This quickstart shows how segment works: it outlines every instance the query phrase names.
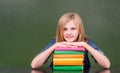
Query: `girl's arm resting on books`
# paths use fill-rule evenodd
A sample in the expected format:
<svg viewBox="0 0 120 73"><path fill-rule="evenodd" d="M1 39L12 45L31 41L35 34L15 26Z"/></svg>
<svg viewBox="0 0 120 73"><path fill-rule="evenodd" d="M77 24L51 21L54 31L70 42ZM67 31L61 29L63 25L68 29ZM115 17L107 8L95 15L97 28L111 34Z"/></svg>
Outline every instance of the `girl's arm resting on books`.
<svg viewBox="0 0 120 73"><path fill-rule="evenodd" d="M85 42L73 42L67 43L69 42L66 43L65 41L65 44L76 46L82 46L92 55L99 65L103 67L104 68L110 68L110 62L108 58L102 53L101 52L96 50L96 49L92 47L88 44Z"/></svg>
<svg viewBox="0 0 120 73"><path fill-rule="evenodd" d="M54 44L50 47L36 56L32 61L31 66L33 68L38 68L42 66L46 61L50 55L51 55L54 50L55 47L59 46L66 47L66 44L65 44L61 42L60 43L56 43Z"/></svg>
<svg viewBox="0 0 120 73"><path fill-rule="evenodd" d="M31 65L32 68L37 68L41 67L48 58L52 53L54 50L54 45L50 47L44 51L39 54L32 60Z"/></svg>
<svg viewBox="0 0 120 73"><path fill-rule="evenodd" d="M98 51L92 47L88 44L84 42L83 41L83 45L86 49L94 58L97 62L98 64L104 68L110 68L110 62L108 58L102 53Z"/></svg>

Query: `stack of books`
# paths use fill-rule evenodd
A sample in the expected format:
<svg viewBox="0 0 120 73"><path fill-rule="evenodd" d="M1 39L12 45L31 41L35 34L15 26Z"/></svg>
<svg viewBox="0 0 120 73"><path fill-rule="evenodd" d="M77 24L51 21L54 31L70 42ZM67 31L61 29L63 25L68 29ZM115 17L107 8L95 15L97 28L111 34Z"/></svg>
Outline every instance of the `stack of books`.
<svg viewBox="0 0 120 73"><path fill-rule="evenodd" d="M83 66L84 62L83 64L84 58L84 47L80 46L78 47L56 47L54 51L53 58L53 69L56 70L83 70Z"/></svg>

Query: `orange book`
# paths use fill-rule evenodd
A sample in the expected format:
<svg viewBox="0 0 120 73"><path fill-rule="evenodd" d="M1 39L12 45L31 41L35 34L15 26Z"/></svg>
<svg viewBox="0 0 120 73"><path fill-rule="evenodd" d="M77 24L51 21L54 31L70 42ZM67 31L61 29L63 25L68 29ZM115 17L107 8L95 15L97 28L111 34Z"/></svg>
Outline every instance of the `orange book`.
<svg viewBox="0 0 120 73"><path fill-rule="evenodd" d="M54 53L53 58L84 58L84 54L55 54Z"/></svg>
<svg viewBox="0 0 120 73"><path fill-rule="evenodd" d="M83 58L53 58L53 65L83 65Z"/></svg>

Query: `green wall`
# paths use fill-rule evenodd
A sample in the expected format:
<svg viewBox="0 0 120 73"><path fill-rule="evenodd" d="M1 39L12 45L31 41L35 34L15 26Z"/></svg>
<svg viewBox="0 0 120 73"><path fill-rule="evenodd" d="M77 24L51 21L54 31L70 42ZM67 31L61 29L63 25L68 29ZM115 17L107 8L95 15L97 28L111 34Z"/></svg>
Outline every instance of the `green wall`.
<svg viewBox="0 0 120 73"><path fill-rule="evenodd" d="M120 34L119 30L120 24L120 0L0 0L0 66L30 66L31 61L36 54L40 51L55 34L57 22L60 16L65 13L68 12L73 11L79 13L83 19L85 26L86 34L91 37L110 59L112 66L120 66L119 51L120 53L120 38L119 40ZM95 66L97 65L93 62L92 61L94 67Z"/></svg>

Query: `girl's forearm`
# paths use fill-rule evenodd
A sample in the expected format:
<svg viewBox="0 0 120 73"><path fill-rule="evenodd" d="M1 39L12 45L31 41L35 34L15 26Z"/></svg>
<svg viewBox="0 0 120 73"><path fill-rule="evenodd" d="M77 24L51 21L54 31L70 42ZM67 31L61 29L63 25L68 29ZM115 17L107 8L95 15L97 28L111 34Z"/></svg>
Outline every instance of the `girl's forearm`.
<svg viewBox="0 0 120 73"><path fill-rule="evenodd" d="M87 44L85 44L85 47L88 52L92 55L99 65L103 67L104 68L110 68L110 61L109 60L105 55L98 51L93 48Z"/></svg>
<svg viewBox="0 0 120 73"><path fill-rule="evenodd" d="M31 66L32 68L36 68L41 67L52 53L54 49L54 47L52 45L51 47L41 53L35 57L32 61Z"/></svg>

